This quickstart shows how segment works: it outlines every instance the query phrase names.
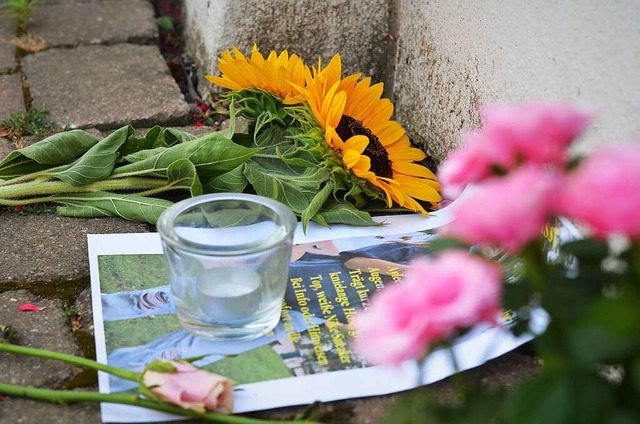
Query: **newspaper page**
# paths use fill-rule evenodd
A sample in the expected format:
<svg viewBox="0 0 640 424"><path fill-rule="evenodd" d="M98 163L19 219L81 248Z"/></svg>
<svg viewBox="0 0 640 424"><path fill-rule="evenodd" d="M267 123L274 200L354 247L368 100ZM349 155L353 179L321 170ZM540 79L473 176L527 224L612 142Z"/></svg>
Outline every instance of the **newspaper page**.
<svg viewBox="0 0 640 424"><path fill-rule="evenodd" d="M367 308L371 299L387 285L399 283L411 258L429 253L429 241L435 237L433 229L449 222L455 203L429 216L405 215L375 218L384 225L368 228L341 226L326 228L310 224L305 235L298 227L296 232L287 288L280 322L271 333L248 342L212 342L194 336L181 328L174 313L159 237L157 233L89 235L89 250L97 358L100 362L141 372L151 360L184 358L207 355L195 365L229 377L240 384L236 387L234 412L239 413L316 402L386 394L405 390L440 380L456 372L448 355L441 351L433 351L421 367L411 360L399 366L370 366L350 349L350 343L356 335L350 323L359 311ZM531 334L515 338L506 328L482 326L474 329L456 342L454 348L460 371L478 366L513 349L531 339ZM104 403L102 407L102 422L154 422L180 419L167 414L135 407ZM99 376L100 392L124 392L137 390L136 384L101 372ZM547 315L541 310L533 323L542 331L546 325Z"/></svg>

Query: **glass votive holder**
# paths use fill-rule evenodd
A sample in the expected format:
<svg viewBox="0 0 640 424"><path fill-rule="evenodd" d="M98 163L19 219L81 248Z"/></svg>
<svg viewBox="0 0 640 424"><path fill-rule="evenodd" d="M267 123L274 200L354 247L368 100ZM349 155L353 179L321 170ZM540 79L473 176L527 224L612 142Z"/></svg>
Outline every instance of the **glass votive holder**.
<svg viewBox="0 0 640 424"><path fill-rule="evenodd" d="M280 318L282 302L287 284L293 234L297 222L294 213L281 203L261 196L239 193L221 193L193 197L174 204L162 213L157 224L169 273L169 283L178 318L183 328L195 335L214 341L232 340L236 341L253 339L269 332L276 326Z"/></svg>

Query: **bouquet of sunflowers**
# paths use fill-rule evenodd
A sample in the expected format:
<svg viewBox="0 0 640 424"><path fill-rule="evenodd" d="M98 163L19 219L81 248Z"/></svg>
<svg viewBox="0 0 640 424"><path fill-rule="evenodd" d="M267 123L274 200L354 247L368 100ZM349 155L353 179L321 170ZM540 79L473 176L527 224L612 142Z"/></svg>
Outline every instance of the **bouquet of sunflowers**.
<svg viewBox="0 0 640 424"><path fill-rule="evenodd" d="M278 200L297 213L305 227L311 220L320 224L376 225L370 213L401 209L425 214L441 200L440 187L433 172L419 163L427 155L412 145L401 125L391 119L394 105L382 96L383 86L357 74L342 77L340 55L335 55L326 66L309 67L295 54L271 52L266 60L254 45L251 57L246 57L237 49L224 52L219 59L220 76L206 76L210 82L230 90L224 95L229 104L230 124L228 129L196 137L176 129L153 127L142 137L137 137L131 125L120 128L101 140L81 130L63 132L11 153L0 164L0 205L13 206L50 202L59 204L57 211L60 215L89 217L116 216L154 224L162 211L178 198L216 192L250 192ZM235 121L242 116L243 126Z"/></svg>

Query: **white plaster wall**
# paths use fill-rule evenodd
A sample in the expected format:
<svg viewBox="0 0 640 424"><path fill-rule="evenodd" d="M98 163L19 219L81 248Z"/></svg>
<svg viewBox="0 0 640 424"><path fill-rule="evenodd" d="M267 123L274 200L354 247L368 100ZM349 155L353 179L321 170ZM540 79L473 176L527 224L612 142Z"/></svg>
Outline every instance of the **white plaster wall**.
<svg viewBox="0 0 640 424"><path fill-rule="evenodd" d="M439 160L459 144L459 131L479 124L476 108L478 104L497 102L518 102L534 100L559 100L597 109L600 117L580 145L580 150L590 149L600 143L621 141L640 137L640 7L639 0L586 1L550 0L479 0L431 1L401 0L396 3L395 35L398 42L395 64L394 94L398 119L408 128L410 134Z"/></svg>
<svg viewBox="0 0 640 424"><path fill-rule="evenodd" d="M185 33L188 51L191 57L195 62L201 74L210 74L215 63L215 59L219 53L222 43L221 39L223 34L226 10L225 2L214 0L213 3L209 0L184 0L183 16L185 28Z"/></svg>
<svg viewBox="0 0 640 424"><path fill-rule="evenodd" d="M388 0L330 0L326 1L310 0L185 0L185 24L188 54L195 60L201 73L213 73L216 69L216 59L221 51L226 50L235 44L242 52L249 53L255 42L264 54L272 50L280 51L286 49L301 56L308 64L316 64L319 56L327 60L337 53L341 53L345 73L361 72L381 79L393 60L393 52L388 36Z"/></svg>

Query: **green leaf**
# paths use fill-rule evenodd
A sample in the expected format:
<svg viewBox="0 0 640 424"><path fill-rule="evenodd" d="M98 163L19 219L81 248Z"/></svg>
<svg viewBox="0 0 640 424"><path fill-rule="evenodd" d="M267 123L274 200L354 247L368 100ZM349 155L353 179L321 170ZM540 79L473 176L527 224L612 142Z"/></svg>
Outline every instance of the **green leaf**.
<svg viewBox="0 0 640 424"><path fill-rule="evenodd" d="M599 259L606 257L608 254L608 247L606 242L594 239L582 239L563 244L561 247L561 252L574 255L580 258Z"/></svg>
<svg viewBox="0 0 640 424"><path fill-rule="evenodd" d="M141 154L150 150L161 147L167 147L164 137L164 130L159 126L155 126L148 130L144 137L140 138L131 135L121 147L119 151L120 156L126 160L126 156Z"/></svg>
<svg viewBox="0 0 640 424"><path fill-rule="evenodd" d="M121 128L115 131L88 150L83 156L68 167L61 171L52 173L51 176L55 177L72 186L79 187L103 180L110 176L114 168L119 155L119 149L134 132L133 127L129 125Z"/></svg>
<svg viewBox="0 0 640 424"><path fill-rule="evenodd" d="M499 423L503 422L498 419L504 398L504 390L494 389L490 391L477 386L470 381L465 381L466 384L471 383L469 388L458 390L453 390L451 394L447 396L438 395L438 390L427 387L408 392L400 396L397 402L392 406L391 413L380 422L384 424L476 424ZM459 387L454 384L453 388Z"/></svg>
<svg viewBox="0 0 640 424"><path fill-rule="evenodd" d="M173 203L167 200L135 195L126 195L103 192L96 193L80 193L72 195L66 195L60 196L55 201L65 206L57 208L58 214L65 216L80 216L84 217L93 216L113 216L135 221L146 222L155 225L160 214Z"/></svg>
<svg viewBox="0 0 640 424"><path fill-rule="evenodd" d="M587 364L623 362L625 358L633 357L634 353L640 350L640 311L637 306L638 300L627 293L626 296L621 296L617 298L598 298L590 300L589 309L585 317L579 321L568 337L569 346L572 351L571 356L574 362Z"/></svg>
<svg viewBox="0 0 640 424"><path fill-rule="evenodd" d="M168 186L172 189L184 189L189 191L192 197L200 195L203 193L202 185L199 179L194 165L188 159L179 159L172 163L168 168Z"/></svg>
<svg viewBox="0 0 640 424"><path fill-rule="evenodd" d="M156 24L160 27L169 31L175 31L175 30L172 19L168 16L162 16L157 18L156 19Z"/></svg>
<svg viewBox="0 0 640 424"><path fill-rule="evenodd" d="M151 158L156 157L162 152L168 148L166 147L156 147L156 148L140 150L140 151L127 155L122 159L126 162L131 163L139 162Z"/></svg>
<svg viewBox="0 0 640 424"><path fill-rule="evenodd" d="M503 294L503 304L504 308L511 309L517 312L521 307L526 307L530 304L532 297L536 292L529 278L523 278L514 284L505 284Z"/></svg>
<svg viewBox="0 0 640 424"><path fill-rule="evenodd" d="M523 424L558 423L570 423L572 408L571 383L568 378L542 376L525 382L515 389L512 394L508 397L505 410L508 422Z"/></svg>
<svg viewBox="0 0 640 424"><path fill-rule="evenodd" d="M265 125L273 121L279 119L275 116L265 113L258 118L254 132L254 136L255 144L260 147L274 146L282 143L285 139L286 129L277 125L269 126L262 128L262 125Z"/></svg>
<svg viewBox="0 0 640 424"><path fill-rule="evenodd" d="M277 175L279 179L290 182L294 182L299 188L313 190L314 194L318 191L324 182L330 180L330 173L328 169L324 168L320 168L316 165L303 167L301 166L292 166L277 157L263 157L261 153L252 158L251 165L258 171L268 175Z"/></svg>
<svg viewBox="0 0 640 424"><path fill-rule="evenodd" d="M256 194L277 200L284 204L294 211L296 214L300 214L303 210L307 208L315 193L314 188L308 189L309 185L305 183L305 177L301 175L298 179L285 175L265 172L263 169L252 161L245 165L244 174L256 192Z"/></svg>
<svg viewBox="0 0 640 424"><path fill-rule="evenodd" d="M315 216L313 220L320 223L324 222L328 224L344 224L356 226L368 226L381 225L372 219L369 213L358 209L350 203L346 202L334 204L330 209L318 212ZM323 221L318 221L319 219Z"/></svg>
<svg viewBox="0 0 640 424"><path fill-rule="evenodd" d="M204 213L205 217L210 226L214 228L219 228L248 225L255 223L262 213L259 211L243 209L223 209L225 210L220 210L210 213Z"/></svg>
<svg viewBox="0 0 640 424"><path fill-rule="evenodd" d="M291 167L299 167L303 168L312 167L318 167L322 164L316 160L312 155L307 152L300 150L301 149L296 150L294 154L282 155L278 148L275 153L279 156L281 161L285 164Z"/></svg>
<svg viewBox="0 0 640 424"><path fill-rule="evenodd" d="M322 207L329 197L329 196L334 190L334 186L332 182L328 182L312 199L307 208L304 209L301 214L301 218L303 231L306 231L306 228L309 222L317 213Z"/></svg>
<svg viewBox="0 0 640 424"><path fill-rule="evenodd" d="M179 159L185 158L192 162L196 167L200 180L206 180L234 169L252 157L260 149L252 149L240 146L234 143L229 139L222 136L218 133L210 133L202 137L166 148L157 154L136 162L118 167L114 170L113 175L118 176L148 174L159 176L165 176L169 165Z"/></svg>
<svg viewBox="0 0 640 424"><path fill-rule="evenodd" d="M167 128L164 132L164 138L168 147L178 143L184 143L196 139L197 137L193 135L177 129L173 128Z"/></svg>
<svg viewBox="0 0 640 424"><path fill-rule="evenodd" d="M58 215L71 217L82 218L93 218L112 217L113 215L105 210L96 207L89 204L84 204L79 202L75 205L69 202L67 206L59 206L55 209Z"/></svg>
<svg viewBox="0 0 640 424"><path fill-rule="evenodd" d="M54 166L65 165L80 157L97 143L98 139L84 131L80 130L72 130L74 131L63 132L53 135L22 149L16 150L8 154L0 164L0 179L5 179L17 177L23 175L48 169Z"/></svg>
<svg viewBox="0 0 640 424"><path fill-rule="evenodd" d="M203 189L205 193L228 192L233 192L238 193L243 192L249 183L244 174L244 163L236 168L226 173L203 182Z"/></svg>

